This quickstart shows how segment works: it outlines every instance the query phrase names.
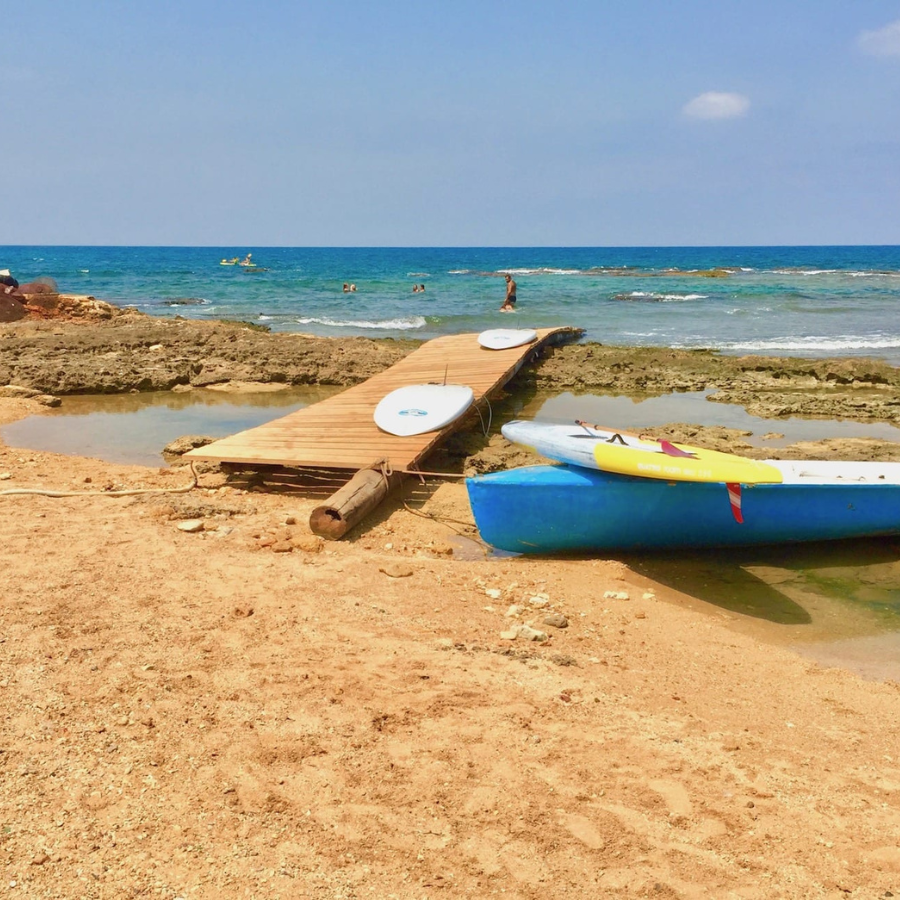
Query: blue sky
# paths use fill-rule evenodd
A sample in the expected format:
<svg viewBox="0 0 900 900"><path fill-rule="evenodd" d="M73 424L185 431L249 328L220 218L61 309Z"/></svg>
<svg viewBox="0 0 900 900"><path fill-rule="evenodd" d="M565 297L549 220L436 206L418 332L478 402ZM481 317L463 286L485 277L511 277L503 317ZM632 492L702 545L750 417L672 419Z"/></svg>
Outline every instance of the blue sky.
<svg viewBox="0 0 900 900"><path fill-rule="evenodd" d="M672 245L900 243L900 0L710 0L594 2L335 2L109 0L0 0L6 47L0 61L0 163L4 191L0 244L136 244L241 246Z"/></svg>

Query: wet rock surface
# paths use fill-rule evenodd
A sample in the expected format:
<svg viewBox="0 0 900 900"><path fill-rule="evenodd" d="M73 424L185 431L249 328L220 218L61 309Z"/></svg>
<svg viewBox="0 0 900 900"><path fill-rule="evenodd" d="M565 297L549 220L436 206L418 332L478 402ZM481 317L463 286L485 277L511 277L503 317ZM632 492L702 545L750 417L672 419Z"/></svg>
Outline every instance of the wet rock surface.
<svg viewBox="0 0 900 900"><path fill-rule="evenodd" d="M33 319L0 324L0 385L14 384L52 395L180 390L243 382L270 385L354 385L385 369L415 349L420 342L353 338L336 339L297 334L270 333L248 323L154 318L132 311L118 309L112 317ZM775 432L779 418L798 416L900 424L900 369L878 360L724 356L712 351L625 347L586 343L546 349L543 357L521 371L507 386L507 395L518 403L538 393L569 392L577 394L662 395L673 392L710 390L710 401L741 405L750 414L770 419ZM752 448L741 431L692 423L671 423L645 432L678 441L760 457L817 456L823 458L896 459L897 445L887 441L851 440L809 442L782 450ZM474 432L455 435L445 451L475 473L535 462L533 454L512 446L496 433L486 440ZM505 413L502 400L494 406L499 417Z"/></svg>
<svg viewBox="0 0 900 900"><path fill-rule="evenodd" d="M272 334L244 323L155 319L138 313L126 313L109 320L84 323L63 320L21 321L0 327L0 384L14 383L57 395L169 390L179 386L201 387L233 381L304 385L308 384L347 385L355 384L390 366L417 345L410 342L375 341L359 338L333 340L296 334Z"/></svg>
<svg viewBox="0 0 900 900"><path fill-rule="evenodd" d="M715 390L712 401L742 405L751 415L770 418L798 415L873 421L900 422L900 369L876 359L805 359L792 357L724 356L712 351L659 348L616 347L597 344L582 344L552 350L547 359L531 373L524 373L519 381L530 380L535 389L567 391L578 393L655 394L689 391Z"/></svg>

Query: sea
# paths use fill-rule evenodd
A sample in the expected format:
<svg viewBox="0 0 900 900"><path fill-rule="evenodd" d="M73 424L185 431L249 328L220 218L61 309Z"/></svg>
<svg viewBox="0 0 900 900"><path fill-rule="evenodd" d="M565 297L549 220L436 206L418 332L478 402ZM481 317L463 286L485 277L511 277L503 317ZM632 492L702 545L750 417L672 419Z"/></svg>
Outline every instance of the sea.
<svg viewBox="0 0 900 900"><path fill-rule="evenodd" d="M900 366L900 246L465 248L374 248L1 246L0 265L21 282L52 278L63 293L88 294L114 304L132 306L152 316L242 320L280 332L300 332L318 335L426 339L449 333L477 332L491 327L542 327L568 325L584 328L588 340L614 345L714 349L723 353L814 357L872 356ZM507 272L517 281L517 311L500 313ZM222 265L250 254L254 266Z"/></svg>

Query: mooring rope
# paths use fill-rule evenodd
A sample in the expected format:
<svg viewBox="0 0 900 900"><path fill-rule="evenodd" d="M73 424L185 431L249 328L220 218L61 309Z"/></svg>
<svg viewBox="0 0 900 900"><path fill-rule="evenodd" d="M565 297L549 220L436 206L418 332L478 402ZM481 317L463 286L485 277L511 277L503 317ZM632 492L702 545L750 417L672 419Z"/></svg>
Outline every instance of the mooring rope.
<svg viewBox="0 0 900 900"><path fill-rule="evenodd" d="M448 517L437 515L412 508L405 499L402 502L404 507L409 513L444 525L459 536L472 540L480 544L485 548L489 546L480 537L477 533L477 525L473 522L466 522ZM468 530L464 532L453 526L458 525Z"/></svg>
<svg viewBox="0 0 900 900"><path fill-rule="evenodd" d="M189 462L192 478L190 485L173 488L147 488L111 491L96 490L88 491L55 491L43 489L12 489L0 491L0 496L25 495L37 495L55 498L70 497L96 496L119 497L153 493L187 493L198 486L198 477L194 467L194 462Z"/></svg>
<svg viewBox="0 0 900 900"><path fill-rule="evenodd" d="M444 525L459 536L474 540L485 548L489 546L477 535L477 525L473 522L467 522L415 509L409 505L406 499L401 499L402 505L409 513ZM381 468L383 477L386 469L390 472L395 472L417 476L424 485L425 477L446 478L466 478L465 474L434 472L407 469L392 470L386 461L382 461ZM454 526L461 526L467 530L464 532Z"/></svg>
<svg viewBox="0 0 900 900"><path fill-rule="evenodd" d="M486 427L480 408L476 406L476 410L478 413L482 428L482 433L486 439L489 435L490 430L492 423L492 409L489 398L484 397L488 413L488 422Z"/></svg>
<svg viewBox="0 0 900 900"><path fill-rule="evenodd" d="M437 472L415 469L402 469L394 471L404 474L423 477L423 476L439 478L456 479L463 479L469 477L463 473L457 473Z"/></svg>

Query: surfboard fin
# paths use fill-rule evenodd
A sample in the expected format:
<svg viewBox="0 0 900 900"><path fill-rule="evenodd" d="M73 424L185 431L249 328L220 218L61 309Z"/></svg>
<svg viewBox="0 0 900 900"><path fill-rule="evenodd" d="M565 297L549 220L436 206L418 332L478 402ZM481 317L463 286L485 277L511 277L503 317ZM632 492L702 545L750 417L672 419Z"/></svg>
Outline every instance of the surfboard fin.
<svg viewBox="0 0 900 900"><path fill-rule="evenodd" d="M659 442L663 453L670 456L677 457L683 457L696 458L696 454L692 452L680 449L670 442L665 440L660 440Z"/></svg>
<svg viewBox="0 0 900 900"><path fill-rule="evenodd" d="M726 487L733 517L738 524L743 524L743 518L741 504L741 485L738 483L726 483Z"/></svg>

